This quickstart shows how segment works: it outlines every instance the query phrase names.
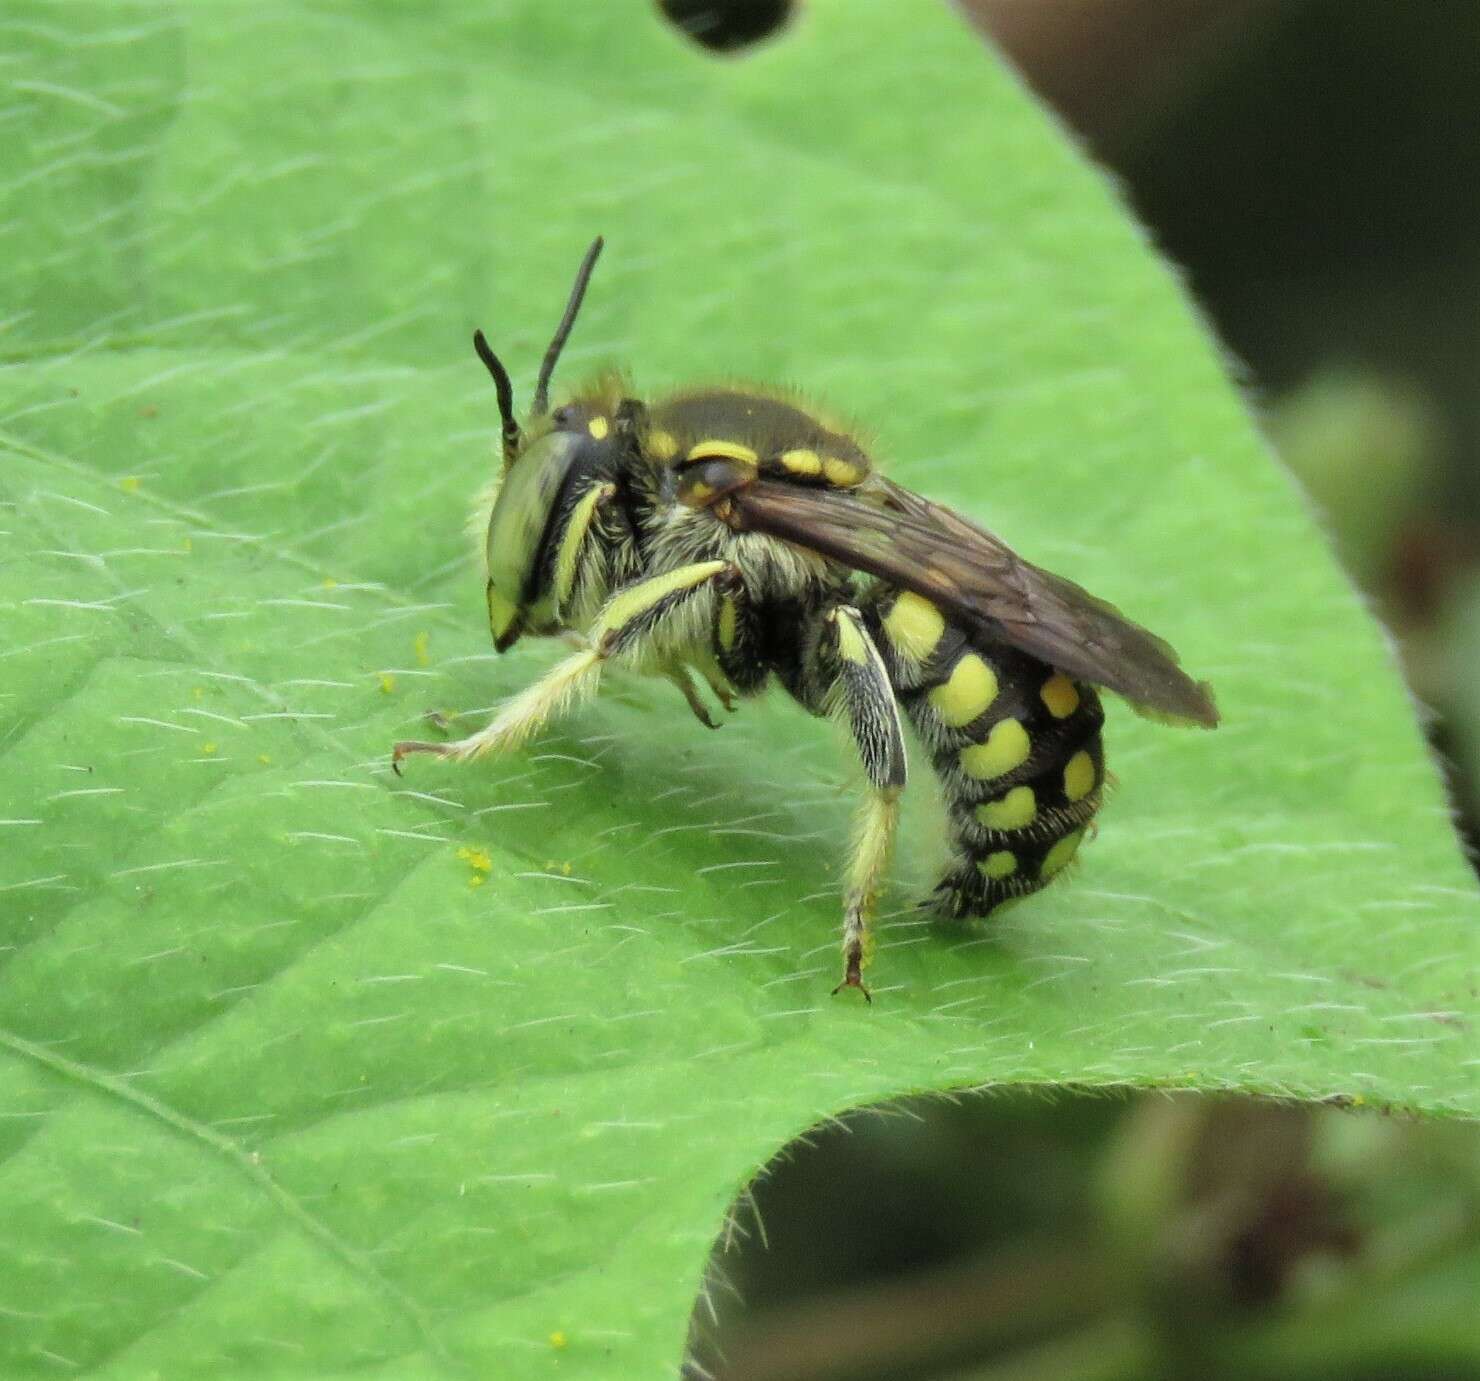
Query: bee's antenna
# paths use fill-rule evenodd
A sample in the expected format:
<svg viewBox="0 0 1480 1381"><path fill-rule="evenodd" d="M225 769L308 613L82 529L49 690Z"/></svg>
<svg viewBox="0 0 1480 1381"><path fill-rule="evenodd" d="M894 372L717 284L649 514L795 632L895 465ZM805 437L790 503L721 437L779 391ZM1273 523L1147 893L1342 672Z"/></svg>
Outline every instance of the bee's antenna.
<svg viewBox="0 0 1480 1381"><path fill-rule="evenodd" d="M556 363L569 335L580 307L597 259L604 245L603 237L598 236L589 247L577 273L563 316L545 355L535 389L531 415L540 416L548 409L548 388Z"/></svg>
<svg viewBox="0 0 1480 1381"><path fill-rule="evenodd" d="M495 386L500 417L504 460L506 464L511 463L519 448L522 433L514 416L512 383L507 371L488 344L483 332L479 329L475 331L473 341L476 352L492 377Z"/></svg>

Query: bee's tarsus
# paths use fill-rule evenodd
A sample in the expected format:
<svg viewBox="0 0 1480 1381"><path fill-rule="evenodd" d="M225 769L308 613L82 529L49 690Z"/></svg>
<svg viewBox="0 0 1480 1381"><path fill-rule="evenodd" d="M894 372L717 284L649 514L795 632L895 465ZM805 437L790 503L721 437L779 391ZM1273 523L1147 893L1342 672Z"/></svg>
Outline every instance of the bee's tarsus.
<svg viewBox="0 0 1480 1381"><path fill-rule="evenodd" d="M849 948L846 958L844 978L830 991L832 997L846 989L855 989L861 993L868 1005L872 1006L872 996L868 987L861 980L862 954L861 946Z"/></svg>
<svg viewBox="0 0 1480 1381"><path fill-rule="evenodd" d="M700 697L691 675L687 669L681 669L671 674L669 678L680 691L694 716L708 729L715 730L723 727L721 722L714 719ZM711 688L718 696L722 696L722 691L711 682ZM725 705L727 709L733 709L733 703Z"/></svg>
<svg viewBox="0 0 1480 1381"><path fill-rule="evenodd" d="M437 756L448 756L448 745L439 743L420 741L399 741L393 745L392 766L398 776L403 775L400 768L401 761L406 757L417 754L431 754Z"/></svg>

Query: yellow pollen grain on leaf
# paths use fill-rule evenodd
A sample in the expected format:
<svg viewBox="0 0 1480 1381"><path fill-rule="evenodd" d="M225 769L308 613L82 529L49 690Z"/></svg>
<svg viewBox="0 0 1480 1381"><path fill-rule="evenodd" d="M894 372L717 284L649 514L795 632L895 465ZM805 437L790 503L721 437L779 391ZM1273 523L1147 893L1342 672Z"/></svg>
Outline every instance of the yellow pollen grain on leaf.
<svg viewBox="0 0 1480 1381"><path fill-rule="evenodd" d="M1093 790L1095 783L1095 768L1089 752L1081 750L1071 757L1064 769L1064 789L1067 799L1072 802L1080 801Z"/></svg>
<svg viewBox="0 0 1480 1381"><path fill-rule="evenodd" d="M270 766L272 762L271 757L266 753L256 755L258 763L264 766Z"/></svg>
<svg viewBox="0 0 1480 1381"><path fill-rule="evenodd" d="M468 886L473 887L481 886L491 872L493 864L490 855L482 849L463 845L456 852L456 858L468 864L471 871Z"/></svg>
<svg viewBox="0 0 1480 1381"><path fill-rule="evenodd" d="M414 651L419 666L425 667L430 665L431 660L429 652L429 634L423 631L417 634L414 640Z"/></svg>
<svg viewBox="0 0 1480 1381"><path fill-rule="evenodd" d="M816 476L822 474L822 461L815 451L803 448L797 448L780 453L779 460L783 467L792 473L803 476Z"/></svg>
<svg viewBox="0 0 1480 1381"><path fill-rule="evenodd" d="M595 416L588 421L587 430L592 437L597 440L604 440L609 435L610 425L607 418L603 416Z"/></svg>
<svg viewBox="0 0 1480 1381"><path fill-rule="evenodd" d="M193 544L192 539L187 536L182 543L182 550L184 554L191 554L193 551Z"/></svg>
<svg viewBox="0 0 1480 1381"><path fill-rule="evenodd" d="M998 880L1012 875L1017 869L1017 858L1011 851L994 851L978 864L979 871L989 880Z"/></svg>
<svg viewBox="0 0 1480 1381"><path fill-rule="evenodd" d="M218 751L218 746L213 740L202 745L200 750L203 755L215 755Z"/></svg>
<svg viewBox="0 0 1480 1381"><path fill-rule="evenodd" d="M917 662L929 656L939 642L945 627L944 617L936 607L924 598L910 591L905 591L899 595L883 621L885 632L898 651Z"/></svg>
<svg viewBox="0 0 1480 1381"><path fill-rule="evenodd" d="M331 590L338 587L338 580L331 576L325 576L322 582L322 587L326 590Z"/></svg>
<svg viewBox="0 0 1480 1381"><path fill-rule="evenodd" d="M198 703L204 700L205 696L205 692L204 687L196 686L191 689L192 698Z"/></svg>
<svg viewBox="0 0 1480 1381"><path fill-rule="evenodd" d="M740 443L718 439L707 439L692 445L688 453L690 460L718 458L723 458L754 466L758 463L757 453L751 448Z"/></svg>
<svg viewBox="0 0 1480 1381"><path fill-rule="evenodd" d="M668 461L675 455L678 449L678 443L671 433L661 430L655 430L647 436L646 449L656 458L661 461Z"/></svg>
<svg viewBox="0 0 1480 1381"><path fill-rule="evenodd" d="M551 1347L556 1350L564 1350L568 1345L569 1340L567 1334L561 1330L554 1330L548 1336L548 1341Z"/></svg>
<svg viewBox="0 0 1480 1381"><path fill-rule="evenodd" d="M853 462L833 457L826 457L822 463L824 477L828 482L836 486L845 488L857 485L864 476L864 469Z"/></svg>
<svg viewBox="0 0 1480 1381"><path fill-rule="evenodd" d="M386 671L378 673L379 688L382 693L388 695L393 694L396 689L396 679L393 673Z"/></svg>
<svg viewBox="0 0 1480 1381"><path fill-rule="evenodd" d="M1077 830L1055 843L1045 856L1040 866L1040 877L1049 878L1061 871L1074 857L1084 836L1084 830Z"/></svg>
<svg viewBox="0 0 1480 1381"><path fill-rule="evenodd" d="M977 807L975 812L979 822L988 829L999 830L1019 829L1031 824L1036 815L1036 797L1031 787L1019 786L1011 790L998 800L985 803Z"/></svg>
<svg viewBox="0 0 1480 1381"><path fill-rule="evenodd" d="M124 493L133 494L139 492L142 482L140 478L136 476L130 476L118 480L119 487Z"/></svg>
<svg viewBox="0 0 1480 1381"><path fill-rule="evenodd" d="M993 669L976 653L967 653L958 661L946 683L930 690L928 700L945 725L952 728L960 728L978 717L994 702L999 690L998 679Z"/></svg>
<svg viewBox="0 0 1480 1381"><path fill-rule="evenodd" d="M1031 752L1031 743L1027 731L1019 720L1009 717L993 726L985 742L972 745L962 750L959 756L961 768L967 775L979 780L990 780L1012 771L1026 762Z"/></svg>
<svg viewBox="0 0 1480 1381"><path fill-rule="evenodd" d="M1053 716L1060 719L1068 718L1078 709L1080 697L1072 681L1061 673L1056 673L1044 682L1040 690L1040 696L1045 705Z"/></svg>

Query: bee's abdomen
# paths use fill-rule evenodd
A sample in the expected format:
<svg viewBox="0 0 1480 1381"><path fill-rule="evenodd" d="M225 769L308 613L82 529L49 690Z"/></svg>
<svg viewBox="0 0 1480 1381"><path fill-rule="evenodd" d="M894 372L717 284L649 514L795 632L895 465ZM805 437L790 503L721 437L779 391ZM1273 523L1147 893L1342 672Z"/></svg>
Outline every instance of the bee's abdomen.
<svg viewBox="0 0 1480 1381"><path fill-rule="evenodd" d="M871 603L880 645L900 702L937 770L950 818L956 858L932 898L933 908L947 916L985 915L1002 902L1040 889L1071 861L1100 802L1105 770L1101 737L1103 710L1095 690L1006 645L988 641L949 623L937 608L916 594L884 591Z"/></svg>

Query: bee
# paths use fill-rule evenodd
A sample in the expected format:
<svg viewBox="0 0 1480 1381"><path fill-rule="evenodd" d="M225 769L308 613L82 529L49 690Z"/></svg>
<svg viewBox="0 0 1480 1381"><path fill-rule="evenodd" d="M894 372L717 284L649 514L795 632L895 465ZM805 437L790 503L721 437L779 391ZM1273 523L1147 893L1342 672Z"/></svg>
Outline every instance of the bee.
<svg viewBox="0 0 1480 1381"><path fill-rule="evenodd" d="M842 721L858 754L867 784L843 883L842 988L861 989L870 948L871 916L896 828L907 768L902 722L908 719L933 764L948 809L954 858L926 905L947 918L978 916L1043 887L1071 861L1101 803L1105 774L1099 689L1114 691L1154 718L1212 728L1219 721L1211 690L1182 671L1170 646L1082 588L1019 557L992 533L883 477L854 435L780 394L736 388L693 388L648 404L630 396L617 377L603 378L551 411L548 388L603 245L598 237L585 256L539 373L528 419L516 421L510 376L479 330L473 343L496 388L504 465L486 528L487 610L494 647L502 654L524 636L564 636L579 649L509 701L485 728L455 742L397 742L392 765L415 753L462 761L516 749L552 720L591 697L607 665L669 679L703 725L717 727L700 694L704 685L727 710L777 681L806 711Z"/></svg>

